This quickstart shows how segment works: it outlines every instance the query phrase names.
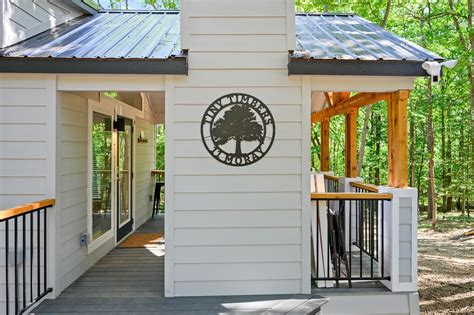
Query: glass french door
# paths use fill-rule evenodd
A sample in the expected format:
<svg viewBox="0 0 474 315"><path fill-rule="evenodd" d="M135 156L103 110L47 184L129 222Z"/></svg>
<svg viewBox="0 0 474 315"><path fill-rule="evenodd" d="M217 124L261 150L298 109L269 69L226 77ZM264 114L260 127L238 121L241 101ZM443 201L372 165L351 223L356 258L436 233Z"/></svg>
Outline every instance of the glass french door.
<svg viewBox="0 0 474 315"><path fill-rule="evenodd" d="M91 219L90 221L91 241L94 242L102 238L113 235L112 225L113 193L113 162L112 149L113 141L112 116L103 113L92 111L91 150L91 193Z"/></svg>
<svg viewBox="0 0 474 315"><path fill-rule="evenodd" d="M116 198L117 242L121 240L131 232L133 228L132 194L132 167L133 122L131 119L118 116L117 121L116 168L116 189L117 193Z"/></svg>

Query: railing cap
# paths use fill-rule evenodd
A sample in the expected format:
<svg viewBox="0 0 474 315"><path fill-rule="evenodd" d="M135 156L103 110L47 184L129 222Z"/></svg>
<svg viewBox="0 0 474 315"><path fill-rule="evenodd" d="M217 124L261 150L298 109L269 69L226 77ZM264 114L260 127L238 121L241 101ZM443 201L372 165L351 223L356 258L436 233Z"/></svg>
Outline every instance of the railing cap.
<svg viewBox="0 0 474 315"><path fill-rule="evenodd" d="M387 193L360 193L340 192L335 193L311 193L311 200L391 200L394 195Z"/></svg>
<svg viewBox="0 0 474 315"><path fill-rule="evenodd" d="M53 206L56 202L55 199L47 199L35 202L26 204L11 208L0 211L0 222L19 216L25 214L41 209Z"/></svg>

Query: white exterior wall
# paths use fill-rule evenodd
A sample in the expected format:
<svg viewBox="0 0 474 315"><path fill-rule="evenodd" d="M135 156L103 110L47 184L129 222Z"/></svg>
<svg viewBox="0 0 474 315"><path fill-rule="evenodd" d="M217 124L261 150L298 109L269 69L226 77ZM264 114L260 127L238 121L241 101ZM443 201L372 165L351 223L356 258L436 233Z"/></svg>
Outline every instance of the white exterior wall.
<svg viewBox="0 0 474 315"><path fill-rule="evenodd" d="M60 157L59 166L58 205L60 209L60 221L58 242L59 248L59 277L57 293L61 292L111 250L115 247L115 239L111 239L92 252L88 252L87 247L81 247L79 243L80 234L87 233L88 208L87 187L88 171L87 167L88 141L88 100L75 94L60 91L58 98L58 103L60 107L59 128L59 143ZM154 155L153 118L148 106L144 106L145 113L143 118L137 118L135 127L136 135L143 130L149 139L148 143L134 144L135 152L134 163L135 169L134 195L133 193L135 229L144 223L151 215L151 208L150 195L153 190L151 171L154 167L155 159Z"/></svg>
<svg viewBox="0 0 474 315"><path fill-rule="evenodd" d="M65 0L0 0L0 20L1 24L0 35L0 47L6 47L31 37L48 30L65 22L71 20L84 14L78 7Z"/></svg>
<svg viewBox="0 0 474 315"><path fill-rule="evenodd" d="M55 126L56 122L55 103L55 76L41 75L30 75L0 74L0 210L48 198L54 198L55 182ZM0 278L0 309L4 310L5 296L5 291L2 286L6 280L4 274ZM48 224L54 224L56 211L51 207L48 211ZM0 232L0 252L5 253L5 241L4 234ZM13 252L13 223L10 223L10 247ZM49 268L49 284L54 281L53 269L50 263ZM48 248L49 257L54 257L55 253L54 245ZM51 240L54 236L54 230L49 228L47 237ZM13 279L14 269L12 265L9 269L9 279ZM19 231L23 230L23 222L21 217L18 221ZM5 268L5 261L0 261L0 268ZM26 219L26 226L29 231L29 219ZM5 226L1 223L0 228L2 232ZM33 231L38 229L35 221ZM26 254L26 261L29 262L29 254ZM19 236L19 243L22 243L20 231ZM27 240L26 247L30 246ZM43 230L42 224L39 230ZM10 291L14 290L12 285Z"/></svg>
<svg viewBox="0 0 474 315"><path fill-rule="evenodd" d="M59 150L60 154L58 174L58 205L60 209L59 241L59 265L58 293L62 291L115 246L113 239L88 255L87 247L81 247L79 243L80 234L87 233L88 207L87 183L88 169L88 99L69 93L58 93L58 106L60 106L59 129Z"/></svg>
<svg viewBox="0 0 474 315"><path fill-rule="evenodd" d="M156 169L155 144L154 116L147 101L143 106L144 114L143 118L136 118L135 123L135 135L134 139L135 143L135 189L134 198L135 211L134 224L136 228L143 224L145 222L151 217L152 201L155 180L151 175L151 170ZM148 140L148 143L136 143L137 139L139 136L141 131L144 131L145 136Z"/></svg>
<svg viewBox="0 0 474 315"><path fill-rule="evenodd" d="M309 212L309 130L309 101L303 106L303 99L310 99L310 81L305 79L307 89L303 92L302 77L288 77L287 68L288 48L288 27L294 24L294 11L287 11L287 0L231 1L192 1L181 1L183 48L189 48L189 77L168 78L166 93L166 228L166 264L165 293L169 296L293 293L309 292L309 219L303 219ZM205 110L215 99L232 92L247 93L258 98L267 105L275 118L276 134L273 146L267 155L255 164L243 167L227 166L214 159L206 150L200 136L200 123Z"/></svg>

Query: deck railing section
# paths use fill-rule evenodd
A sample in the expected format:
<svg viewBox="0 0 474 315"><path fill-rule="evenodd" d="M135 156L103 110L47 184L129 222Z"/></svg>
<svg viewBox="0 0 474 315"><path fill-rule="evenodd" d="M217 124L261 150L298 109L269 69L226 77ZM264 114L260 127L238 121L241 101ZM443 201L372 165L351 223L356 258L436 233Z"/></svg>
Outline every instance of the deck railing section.
<svg viewBox="0 0 474 315"><path fill-rule="evenodd" d="M380 210L378 210L379 206L379 202L377 201L366 202L356 201L356 207L357 209L355 213L356 231L355 240L352 244L360 248L368 255L377 261L379 256L379 252L376 244L378 244L378 224L373 224L379 221ZM378 187L374 185L360 182L351 182L350 184L356 193L378 193Z"/></svg>
<svg viewBox="0 0 474 315"><path fill-rule="evenodd" d="M52 291L52 287L48 287L47 280L47 210L55 204L54 198L40 201L0 211L0 230L2 231L4 251L4 261L0 263L3 267L4 271L4 281L2 281L3 301L5 301L5 309L0 311L3 314L22 314L32 306Z"/></svg>
<svg viewBox="0 0 474 315"><path fill-rule="evenodd" d="M324 180L326 192L338 192L339 190L339 177L327 174L324 175Z"/></svg>
<svg viewBox="0 0 474 315"><path fill-rule="evenodd" d="M351 288L353 281L382 280L387 280L391 278L385 273L384 252L385 248L384 239L384 202L390 202L392 198L391 194L368 192L344 193L312 193L312 199L313 205L316 209L316 228L315 261L316 277L313 277L313 281L334 281L338 287L341 281L346 281Z"/></svg>

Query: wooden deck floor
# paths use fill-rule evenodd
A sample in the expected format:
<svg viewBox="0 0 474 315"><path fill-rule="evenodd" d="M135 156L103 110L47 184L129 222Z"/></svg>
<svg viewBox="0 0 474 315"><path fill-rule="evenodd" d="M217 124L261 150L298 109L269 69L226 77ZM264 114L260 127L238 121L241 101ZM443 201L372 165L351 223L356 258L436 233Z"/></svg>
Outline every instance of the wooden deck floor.
<svg viewBox="0 0 474 315"><path fill-rule="evenodd" d="M310 313L326 300L316 295L295 295L199 297L171 298L164 298L164 244L153 249L137 248L114 249L69 287L55 300L45 300L31 312L35 314L115 314L119 313L136 314L232 314L238 313L269 314L305 314ZM143 225L138 231L145 232L156 232L163 228L161 216Z"/></svg>

